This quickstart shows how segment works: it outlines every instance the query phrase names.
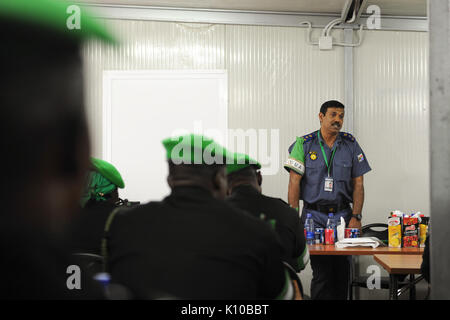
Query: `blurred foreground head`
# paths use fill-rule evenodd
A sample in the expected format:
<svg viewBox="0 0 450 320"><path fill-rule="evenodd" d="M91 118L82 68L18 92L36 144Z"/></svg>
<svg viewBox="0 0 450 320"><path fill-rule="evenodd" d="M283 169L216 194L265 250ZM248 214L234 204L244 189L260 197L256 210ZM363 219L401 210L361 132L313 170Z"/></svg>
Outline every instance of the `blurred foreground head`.
<svg viewBox="0 0 450 320"><path fill-rule="evenodd" d="M224 199L227 193L226 164L229 159L229 153L225 148L218 144L213 140L200 135L190 134L190 135L168 138L162 142L166 150L166 155L169 166L169 175L167 179L168 183L171 188L187 186L195 186L204 188L210 191L213 196L218 199Z"/></svg>
<svg viewBox="0 0 450 320"><path fill-rule="evenodd" d="M1 0L0 5L0 37L2 41L2 47L0 51L0 71L2 69L0 103L3 112L0 122L2 140L1 145L4 163L4 178L1 199L4 206L3 215L11 219L19 219L38 228L45 228L52 232L59 231L77 207L82 188L84 175L89 165L89 143L84 110L82 67L80 52L81 41L88 36L96 36L106 40L111 38L83 12L63 1L43 0Z"/></svg>

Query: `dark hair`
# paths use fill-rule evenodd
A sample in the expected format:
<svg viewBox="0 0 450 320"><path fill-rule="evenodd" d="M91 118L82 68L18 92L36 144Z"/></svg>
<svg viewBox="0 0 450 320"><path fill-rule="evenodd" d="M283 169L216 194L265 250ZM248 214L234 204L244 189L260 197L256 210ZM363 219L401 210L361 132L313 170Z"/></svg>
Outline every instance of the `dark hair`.
<svg viewBox="0 0 450 320"><path fill-rule="evenodd" d="M179 178L191 178L196 177L194 178L212 179L217 173L221 168L225 167L225 164L213 164L209 165L205 164L175 164L170 160L168 160L169 168L169 175L176 179Z"/></svg>
<svg viewBox="0 0 450 320"><path fill-rule="evenodd" d="M342 103L336 100L330 100L325 102L321 105L320 112L325 116L328 109L329 108L340 108L344 109L345 107Z"/></svg>
<svg viewBox="0 0 450 320"><path fill-rule="evenodd" d="M227 175L228 184L231 185L238 181L256 179L257 177L257 173L256 175L257 170L256 167L252 165Z"/></svg>
<svg viewBox="0 0 450 320"><path fill-rule="evenodd" d="M30 180L45 166L49 166L59 174L66 175L78 174L77 160L80 141L87 141L87 127L85 119L83 97L82 65L80 54L80 45L72 39L68 39L60 33L47 28L41 28L33 24L20 22L2 17L0 24L0 37L2 41L2 50L0 50L0 71L2 69L0 103L3 112L0 122L2 140L1 147L3 152L7 152L7 156L3 158L6 163L4 175L8 195L2 194L2 198L19 194Z"/></svg>

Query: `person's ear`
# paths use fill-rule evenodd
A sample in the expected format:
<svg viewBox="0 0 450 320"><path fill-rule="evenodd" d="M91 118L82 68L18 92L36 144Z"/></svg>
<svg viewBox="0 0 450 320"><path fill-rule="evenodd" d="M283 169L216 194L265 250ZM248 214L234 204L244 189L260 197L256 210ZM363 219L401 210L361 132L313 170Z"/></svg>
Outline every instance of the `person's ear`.
<svg viewBox="0 0 450 320"><path fill-rule="evenodd" d="M260 171L257 171L257 181L259 186L263 185L262 184L262 176Z"/></svg>
<svg viewBox="0 0 450 320"><path fill-rule="evenodd" d="M322 124L323 119L325 116L322 112L319 112L319 119Z"/></svg>
<svg viewBox="0 0 450 320"><path fill-rule="evenodd" d="M223 199L225 198L228 192L228 184L226 174L226 168L224 165L224 167L220 169L215 173L213 181L213 187L218 198Z"/></svg>

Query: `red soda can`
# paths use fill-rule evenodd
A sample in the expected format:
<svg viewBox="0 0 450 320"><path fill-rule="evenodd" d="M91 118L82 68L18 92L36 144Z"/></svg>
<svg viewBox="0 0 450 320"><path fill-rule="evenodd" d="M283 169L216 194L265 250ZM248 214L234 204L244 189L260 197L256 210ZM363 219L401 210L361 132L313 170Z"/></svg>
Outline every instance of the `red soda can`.
<svg viewBox="0 0 450 320"><path fill-rule="evenodd" d="M344 237L347 238L352 238L352 228L345 228Z"/></svg>
<svg viewBox="0 0 450 320"><path fill-rule="evenodd" d="M329 245L333 245L335 242L334 229L328 228L326 229L325 230L325 244Z"/></svg>

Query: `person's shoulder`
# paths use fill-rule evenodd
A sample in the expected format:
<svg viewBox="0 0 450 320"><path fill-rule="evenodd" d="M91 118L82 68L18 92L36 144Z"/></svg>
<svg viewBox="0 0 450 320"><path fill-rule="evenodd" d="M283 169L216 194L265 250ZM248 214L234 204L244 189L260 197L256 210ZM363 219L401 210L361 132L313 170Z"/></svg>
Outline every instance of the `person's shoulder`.
<svg viewBox="0 0 450 320"><path fill-rule="evenodd" d="M356 138L351 134L346 132L339 132L340 137L345 141L348 143L353 144L357 143L356 142Z"/></svg>
<svg viewBox="0 0 450 320"><path fill-rule="evenodd" d="M267 203L269 203L275 206L282 208L290 208L287 202L286 202L280 198L271 197L263 194L261 194L261 198Z"/></svg>
<svg viewBox="0 0 450 320"><path fill-rule="evenodd" d="M285 218L285 220L290 220L293 218L298 218L298 212L294 209L290 207L288 203L283 200L279 198L271 197L264 195L262 195L265 207L272 210L279 216Z"/></svg>
<svg viewBox="0 0 450 320"><path fill-rule="evenodd" d="M222 209L226 211L227 218L226 220L232 225L230 226L237 229L234 230L240 230L246 233L249 238L257 234L261 235L265 235L271 232L270 226L263 220L242 209L238 208L234 206L230 203L225 201L220 201Z"/></svg>
<svg viewBox="0 0 450 320"><path fill-rule="evenodd" d="M313 141L317 136L317 131L315 131L308 134L302 136L298 138L303 139L303 142L306 143Z"/></svg>
<svg viewBox="0 0 450 320"><path fill-rule="evenodd" d="M297 136L295 141L292 143L288 149L289 153L293 150L294 146L299 143L303 145L307 145L314 141L315 137L317 136L317 132L316 131L302 136Z"/></svg>
<svg viewBox="0 0 450 320"><path fill-rule="evenodd" d="M161 201L152 201L147 203L138 205L131 207L123 206L117 207L116 217L115 218L116 220L127 221L144 218L149 218L158 214L164 211L165 209L164 203Z"/></svg>

